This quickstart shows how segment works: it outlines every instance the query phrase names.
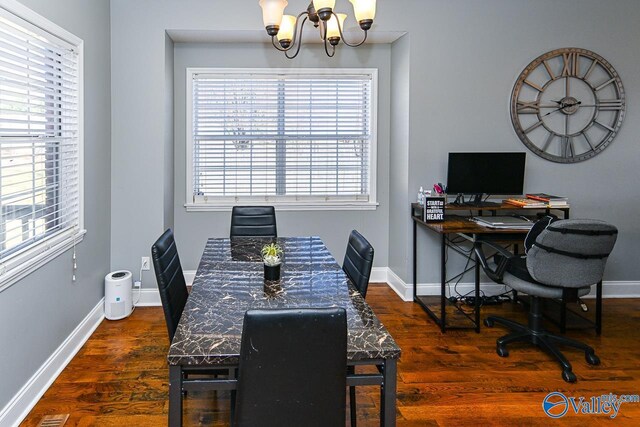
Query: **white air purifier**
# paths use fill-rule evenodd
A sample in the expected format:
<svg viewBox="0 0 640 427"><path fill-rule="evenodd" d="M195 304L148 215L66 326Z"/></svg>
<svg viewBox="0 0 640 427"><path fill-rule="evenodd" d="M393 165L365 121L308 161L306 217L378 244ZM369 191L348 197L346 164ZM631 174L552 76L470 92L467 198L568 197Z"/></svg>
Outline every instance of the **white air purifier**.
<svg viewBox="0 0 640 427"><path fill-rule="evenodd" d="M132 312L133 306L132 302L133 298L132 291L132 273L128 271L117 271L105 275L105 305L104 310L106 319L111 320L118 320L129 316Z"/></svg>

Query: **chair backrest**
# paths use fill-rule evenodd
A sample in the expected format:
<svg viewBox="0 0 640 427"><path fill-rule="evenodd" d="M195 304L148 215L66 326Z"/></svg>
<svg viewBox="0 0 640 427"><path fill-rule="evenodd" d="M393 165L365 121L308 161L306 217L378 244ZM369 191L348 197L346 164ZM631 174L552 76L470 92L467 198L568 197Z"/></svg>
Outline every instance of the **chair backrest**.
<svg viewBox="0 0 640 427"><path fill-rule="evenodd" d="M167 229L153 245L151 249L153 262L158 286L168 331L170 341L173 339L176 329L188 297L188 293L173 233L171 229Z"/></svg>
<svg viewBox="0 0 640 427"><path fill-rule="evenodd" d="M527 253L526 261L528 271L535 280L547 285L572 288L578 288L593 285L602 280L606 261L613 248L616 241L618 231L616 227L603 221L576 219L574 220L562 220L551 223L546 229L539 234L534 243Z"/></svg>
<svg viewBox="0 0 640 427"><path fill-rule="evenodd" d="M363 297L366 297L374 256L374 248L357 230L353 230L350 234L343 264L343 270L351 281L359 291Z"/></svg>
<svg viewBox="0 0 640 427"><path fill-rule="evenodd" d="M275 210L273 206L235 206L232 211L230 237L270 237L277 238L277 232Z"/></svg>
<svg viewBox="0 0 640 427"><path fill-rule="evenodd" d="M346 413L347 335L346 312L344 308L303 308L299 309L248 310L244 318L238 373L235 418L235 426L240 427L251 426L272 427L290 426L321 427L344 426Z"/></svg>

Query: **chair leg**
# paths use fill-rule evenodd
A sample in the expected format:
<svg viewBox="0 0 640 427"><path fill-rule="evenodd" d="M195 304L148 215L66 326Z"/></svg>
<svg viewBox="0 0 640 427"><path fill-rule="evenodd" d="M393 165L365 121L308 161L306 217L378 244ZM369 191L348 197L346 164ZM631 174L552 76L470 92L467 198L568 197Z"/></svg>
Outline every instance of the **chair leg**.
<svg viewBox="0 0 640 427"><path fill-rule="evenodd" d="M548 334L544 336L546 339L556 343L568 346L584 351L586 360L588 364L595 365L600 365L600 360L596 354L594 349L590 346L581 342L562 336Z"/></svg>
<svg viewBox="0 0 640 427"><path fill-rule="evenodd" d="M355 386L350 386L350 415L351 427L356 427L357 419L356 408L357 410L356 397L356 391Z"/></svg>
<svg viewBox="0 0 640 427"><path fill-rule="evenodd" d="M550 333L544 330L542 326L540 297L532 297L530 303L529 321L527 326L499 317L490 316L485 319L485 325L491 327L495 322L505 326L513 332L496 340L496 352L502 357L508 356L507 344L519 341L526 341L538 347L553 356L560 364L562 368L562 376L565 381L570 382L574 382L578 379L572 371L572 366L568 360L561 351L557 348L556 344L563 344L584 351L587 363L594 365L600 364L600 359L596 356L593 348L581 342L568 338Z"/></svg>
<svg viewBox="0 0 640 427"><path fill-rule="evenodd" d="M356 390L355 386L350 386L349 389L350 416L351 427L356 427L357 418L356 413L357 408L356 397ZM355 373L355 366L347 366L347 373L351 375Z"/></svg>
<svg viewBox="0 0 640 427"><path fill-rule="evenodd" d="M571 383L576 381L576 377L572 370L572 366L561 351L557 347L553 345L548 341L546 337L539 336L537 342L537 346L541 348L549 353L556 358L561 365L563 369L562 376L564 380Z"/></svg>
<svg viewBox="0 0 640 427"><path fill-rule="evenodd" d="M530 330L526 326L511 320L505 318L494 316L490 316L485 319L484 323L488 327L493 327L495 323L500 324L512 330L517 331L527 332Z"/></svg>

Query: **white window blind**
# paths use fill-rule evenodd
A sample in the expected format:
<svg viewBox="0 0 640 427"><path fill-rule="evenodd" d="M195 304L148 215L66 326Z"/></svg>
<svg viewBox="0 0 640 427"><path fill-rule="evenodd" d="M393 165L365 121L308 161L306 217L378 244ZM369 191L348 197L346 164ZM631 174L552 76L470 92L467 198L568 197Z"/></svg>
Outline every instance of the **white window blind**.
<svg viewBox="0 0 640 427"><path fill-rule="evenodd" d="M1 211L0 234L0 275L4 278L9 272L60 243L60 236L74 236L80 232L80 105L79 94L80 68L78 51L69 43L4 9L0 9L0 193Z"/></svg>
<svg viewBox="0 0 640 427"><path fill-rule="evenodd" d="M190 191L196 204L253 201L285 202L289 201L371 202L372 119L374 78L373 73L336 72L330 74L299 70L275 73L267 71L259 73L242 70L234 72L195 72L191 74L192 82L191 135L192 159Z"/></svg>

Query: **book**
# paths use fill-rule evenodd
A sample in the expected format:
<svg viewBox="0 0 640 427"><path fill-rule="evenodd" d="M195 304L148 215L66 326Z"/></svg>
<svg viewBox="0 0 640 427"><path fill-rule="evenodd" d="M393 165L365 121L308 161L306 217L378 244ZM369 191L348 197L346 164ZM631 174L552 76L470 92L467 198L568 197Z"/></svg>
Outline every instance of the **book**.
<svg viewBox="0 0 640 427"><path fill-rule="evenodd" d="M551 195L544 193L529 193L525 196L530 199L544 201L544 202L557 201L568 201L568 198L566 197Z"/></svg>
<svg viewBox="0 0 640 427"><path fill-rule="evenodd" d="M538 208L536 209L543 208L547 208L547 203L543 201L536 200L524 198L509 198L503 200L503 202L509 204L522 208L533 208L531 209Z"/></svg>
<svg viewBox="0 0 640 427"><path fill-rule="evenodd" d="M548 204L548 207L568 207L569 205L567 197L551 195L544 193L531 193L526 195L527 198L533 200L542 201Z"/></svg>
<svg viewBox="0 0 640 427"><path fill-rule="evenodd" d="M497 229L508 229L529 230L533 226L534 222L524 217L516 216L488 216L484 217L473 217L473 220L479 225L490 228Z"/></svg>

